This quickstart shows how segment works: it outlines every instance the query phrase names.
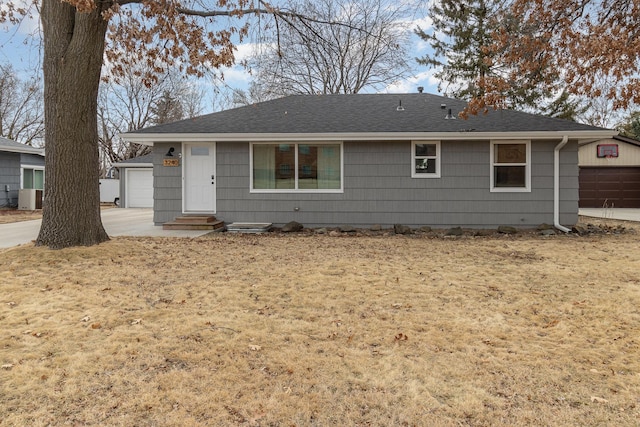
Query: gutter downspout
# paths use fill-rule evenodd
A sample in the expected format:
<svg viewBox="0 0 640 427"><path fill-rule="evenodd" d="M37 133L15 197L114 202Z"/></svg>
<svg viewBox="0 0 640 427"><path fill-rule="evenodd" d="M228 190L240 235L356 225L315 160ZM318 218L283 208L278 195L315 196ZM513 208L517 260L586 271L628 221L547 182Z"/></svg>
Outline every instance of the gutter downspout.
<svg viewBox="0 0 640 427"><path fill-rule="evenodd" d="M564 135L560 143L555 147L554 152L554 210L553 214L554 220L554 227L566 233L572 232L570 229L561 225L559 221L560 212L560 150L567 144L568 140L568 135Z"/></svg>

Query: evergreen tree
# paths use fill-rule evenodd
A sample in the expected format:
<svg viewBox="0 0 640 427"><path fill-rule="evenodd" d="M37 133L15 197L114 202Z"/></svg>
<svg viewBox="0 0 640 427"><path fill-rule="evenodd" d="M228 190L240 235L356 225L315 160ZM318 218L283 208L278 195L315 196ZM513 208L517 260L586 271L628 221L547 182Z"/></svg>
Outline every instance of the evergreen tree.
<svg viewBox="0 0 640 427"><path fill-rule="evenodd" d="M433 3L428 14L434 25L429 33L419 28L415 32L432 47L433 53L417 59L418 63L434 67L436 71L434 76L440 80L438 90L451 97L468 100L484 95L481 89L476 84L477 80L481 79L494 72L491 66L486 48L491 44L491 34L496 28L496 15L499 3L495 0L481 0L477 1L461 0L440 0Z"/></svg>
<svg viewBox="0 0 640 427"><path fill-rule="evenodd" d="M509 3L501 0L436 0L428 13L433 23L433 28L427 32L419 28L415 32L432 47L433 53L417 59L419 63L436 68L435 77L440 79L439 91L450 97L471 101L488 96L486 82L501 79L510 82L497 89L504 101L500 106L504 108L518 108L553 117L574 120L584 111L580 101L574 99L565 91L555 98L551 97L556 88L538 85L540 74L552 82L557 81L557 75L551 69L547 62L541 61L540 67L527 74L519 74L499 61L503 53L496 50L495 37L502 33L512 33L535 34L537 30L534 26L524 24L508 7Z"/></svg>
<svg viewBox="0 0 640 427"><path fill-rule="evenodd" d="M630 114L623 123L621 123L618 127L619 132L624 136L638 140L640 140L640 111L637 111Z"/></svg>
<svg viewBox="0 0 640 427"><path fill-rule="evenodd" d="M152 114L151 122L157 125L177 121L184 118L184 112L181 100L174 96L167 90L164 90L160 99L156 101L155 105L151 107L151 116Z"/></svg>
<svg viewBox="0 0 640 427"><path fill-rule="evenodd" d="M589 105L584 105L581 101L574 98L565 89L557 97L546 105L540 108L539 112L544 115L555 118L573 121L578 121L578 117L582 115L589 109Z"/></svg>

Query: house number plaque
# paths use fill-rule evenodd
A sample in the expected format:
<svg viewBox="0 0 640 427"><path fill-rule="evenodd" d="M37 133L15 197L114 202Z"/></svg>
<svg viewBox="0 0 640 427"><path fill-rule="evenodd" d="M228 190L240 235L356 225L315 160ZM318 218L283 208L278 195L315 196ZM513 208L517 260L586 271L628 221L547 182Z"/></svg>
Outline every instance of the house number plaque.
<svg viewBox="0 0 640 427"><path fill-rule="evenodd" d="M164 159L163 162L163 166L165 166L174 167L179 166L179 159Z"/></svg>

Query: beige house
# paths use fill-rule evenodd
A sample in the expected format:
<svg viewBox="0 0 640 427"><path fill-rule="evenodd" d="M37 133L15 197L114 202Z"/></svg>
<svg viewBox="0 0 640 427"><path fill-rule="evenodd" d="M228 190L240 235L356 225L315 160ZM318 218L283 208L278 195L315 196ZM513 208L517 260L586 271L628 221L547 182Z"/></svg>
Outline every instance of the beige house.
<svg viewBox="0 0 640 427"><path fill-rule="evenodd" d="M579 144L579 207L597 207L640 208L640 141L622 136L615 136L611 138L587 142Z"/></svg>

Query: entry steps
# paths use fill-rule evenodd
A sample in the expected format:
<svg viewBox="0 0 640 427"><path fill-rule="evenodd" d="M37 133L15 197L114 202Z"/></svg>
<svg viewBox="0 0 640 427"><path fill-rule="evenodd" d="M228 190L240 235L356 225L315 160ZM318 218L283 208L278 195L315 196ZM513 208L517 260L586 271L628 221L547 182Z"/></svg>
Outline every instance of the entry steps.
<svg viewBox="0 0 640 427"><path fill-rule="evenodd" d="M186 215L175 218L175 221L164 223L163 226L164 230L212 230L224 231L224 221L217 220L215 216L207 215Z"/></svg>

